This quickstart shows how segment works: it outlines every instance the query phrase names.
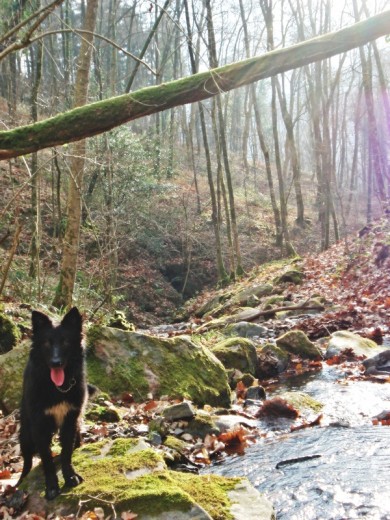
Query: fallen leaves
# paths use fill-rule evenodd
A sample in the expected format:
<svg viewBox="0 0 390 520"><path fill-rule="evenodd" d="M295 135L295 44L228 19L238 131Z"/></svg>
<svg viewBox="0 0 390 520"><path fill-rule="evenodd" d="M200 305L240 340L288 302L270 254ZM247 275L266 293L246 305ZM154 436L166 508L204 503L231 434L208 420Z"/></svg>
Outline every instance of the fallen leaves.
<svg viewBox="0 0 390 520"><path fill-rule="evenodd" d="M390 426L390 410L385 410L372 419L372 423L373 425L377 425Z"/></svg>
<svg viewBox="0 0 390 520"><path fill-rule="evenodd" d="M1 480L6 479L10 479L11 477L11 472L8 469L0 471L0 478Z"/></svg>
<svg viewBox="0 0 390 520"><path fill-rule="evenodd" d="M230 455L235 454L243 454L248 445L253 444L257 435L240 424L218 435L214 434L207 434L202 445L195 449L191 457L191 458L195 463L208 465L216 457L226 453Z"/></svg>
<svg viewBox="0 0 390 520"><path fill-rule="evenodd" d="M264 417L271 418L277 418L282 417L286 418L295 419L299 416L299 411L297 410L284 399L280 397L276 397L269 399L265 400L262 406L256 415L257 417L264 418Z"/></svg>
<svg viewBox="0 0 390 520"><path fill-rule="evenodd" d="M364 357L366 356L360 355L359 356L355 354L352 348L348 348L344 349L338 354L326 360L327 365L340 365L347 362L352 362L361 361L366 358Z"/></svg>

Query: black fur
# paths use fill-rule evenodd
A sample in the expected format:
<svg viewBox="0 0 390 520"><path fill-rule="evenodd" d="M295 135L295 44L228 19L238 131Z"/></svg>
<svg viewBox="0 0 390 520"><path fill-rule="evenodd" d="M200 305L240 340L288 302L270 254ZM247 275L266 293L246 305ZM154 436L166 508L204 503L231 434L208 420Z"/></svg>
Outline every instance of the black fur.
<svg viewBox="0 0 390 520"><path fill-rule="evenodd" d="M82 344L82 317L75 306L67 313L58 326L54 326L50 319L41 312L32 311L33 336L29 359L24 374L21 414L20 443L24 464L18 485L31 470L33 454L38 453L41 457L46 483L46 498L50 500L56 497L60 492L56 471L51 452L51 443L54 433L59 430L61 448L61 464L66 486L77 486L83 479L75 471L71 463L72 452L80 443L79 421L88 392L85 374L84 352ZM61 376L54 379L58 384L64 376L64 382L58 387L51 376L53 371Z"/></svg>

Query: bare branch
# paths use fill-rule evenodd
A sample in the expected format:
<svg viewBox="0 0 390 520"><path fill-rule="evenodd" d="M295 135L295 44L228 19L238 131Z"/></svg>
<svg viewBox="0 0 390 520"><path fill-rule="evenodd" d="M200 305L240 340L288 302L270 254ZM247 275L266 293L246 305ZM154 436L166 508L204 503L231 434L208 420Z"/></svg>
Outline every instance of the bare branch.
<svg viewBox="0 0 390 520"><path fill-rule="evenodd" d="M91 34L95 37L105 41L120 51L146 67L152 74L156 76L157 74L147 63L130 52L126 50L117 44L112 40L100 34L82 29L60 29L46 32L36 36L30 40L30 44L44 37L55 34L64 33L87 34Z"/></svg>
<svg viewBox="0 0 390 520"><path fill-rule="evenodd" d="M65 0L54 0L52 3L46 6L34 13L29 17L19 23L2 36L0 38L0 43L10 38L13 34L17 32L31 21L42 13L48 10L51 12L55 9L54 8L61 4Z"/></svg>
<svg viewBox="0 0 390 520"><path fill-rule="evenodd" d="M0 61L6 56L11 53L26 47L31 44L30 38L32 34L51 13L57 6L61 4L65 0L55 0L52 4L32 15L25 21L21 22L4 36L1 38L0 42L4 41L26 24L38 16L38 18L30 28L26 32L23 37L19 40L14 42L5 48L0 54Z"/></svg>

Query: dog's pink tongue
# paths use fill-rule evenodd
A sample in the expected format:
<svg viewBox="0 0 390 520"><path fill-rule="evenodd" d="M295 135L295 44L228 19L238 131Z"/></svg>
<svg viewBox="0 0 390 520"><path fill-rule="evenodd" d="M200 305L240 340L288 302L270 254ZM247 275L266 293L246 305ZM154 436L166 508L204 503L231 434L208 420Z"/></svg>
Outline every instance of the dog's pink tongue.
<svg viewBox="0 0 390 520"><path fill-rule="evenodd" d="M65 376L63 368L51 368L51 378L53 382L56 386L62 386L62 385L64 382Z"/></svg>

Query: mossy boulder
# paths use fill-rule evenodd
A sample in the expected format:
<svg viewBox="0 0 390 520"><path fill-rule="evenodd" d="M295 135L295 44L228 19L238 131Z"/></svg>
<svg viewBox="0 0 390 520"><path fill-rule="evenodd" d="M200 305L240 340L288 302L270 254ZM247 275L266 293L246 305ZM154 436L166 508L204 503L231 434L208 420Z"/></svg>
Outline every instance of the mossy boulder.
<svg viewBox="0 0 390 520"><path fill-rule="evenodd" d="M113 315L108 319L107 326L114 328L116 328L127 331L135 331L135 327L134 324L128 322L125 315L123 311L115 311Z"/></svg>
<svg viewBox="0 0 390 520"><path fill-rule="evenodd" d="M317 413L320 413L323 408L323 404L306 393L298 391L287 391L289 392L284 392L279 396L284 399L297 410L302 413L309 411Z"/></svg>
<svg viewBox="0 0 390 520"><path fill-rule="evenodd" d="M289 354L283 349L272 343L267 343L258 350L258 363L257 376L261 378L273 377L283 372L287 367L289 360Z"/></svg>
<svg viewBox="0 0 390 520"><path fill-rule="evenodd" d="M258 299L262 297L267 296L271 294L273 290L273 285L269 284L260 284L262 285L257 285L244 289L240 291L231 299L229 303L233 304L242 305L248 305L248 303L253 304L253 297Z"/></svg>
<svg viewBox="0 0 390 520"><path fill-rule="evenodd" d="M213 353L222 363L226 369L237 369L244 373L255 374L257 366L257 355L255 346L253 342L245 338L237 337L233 337L216 344L211 349Z"/></svg>
<svg viewBox="0 0 390 520"><path fill-rule="evenodd" d="M301 284L303 281L304 277L304 273L301 271L294 269L292 269L275 278L274 283L275 285L279 285L283 283L291 283L297 285Z"/></svg>
<svg viewBox="0 0 390 520"><path fill-rule="evenodd" d="M255 323L251 323L246 321L240 321L240 322L232 324L226 327L225 334L233 335L242 337L246 338L257 337L263 337L267 335L269 331L266 327Z"/></svg>
<svg viewBox="0 0 390 520"><path fill-rule="evenodd" d="M189 421L188 425L186 428L186 432L190 433L194 437L199 437L204 439L207 434L219 434L220 432L219 428L217 427L210 414L202 410L199 410L193 419Z"/></svg>
<svg viewBox="0 0 390 520"><path fill-rule="evenodd" d="M249 307L241 307L238 312L232 315L227 318L227 323L234 323L246 321L250 321L256 317L258 316L258 309L254 309Z"/></svg>
<svg viewBox="0 0 390 520"><path fill-rule="evenodd" d="M183 336L167 339L105 327L93 327L88 330L87 335L88 355L87 353L88 378L91 383L111 395L118 395L125 391L131 392L136 400L144 400L151 392L155 398L166 394L171 397L183 397L199 405L208 404L222 406L230 406L230 393L226 371L218 359L206 348L191 341L189 337Z"/></svg>
<svg viewBox="0 0 390 520"><path fill-rule="evenodd" d="M195 311L195 316L200 317L209 315L214 313L218 310L220 310L223 304L230 296L230 292L224 292L226 293L219 294L215 296L211 299L205 302L200 308Z"/></svg>
<svg viewBox="0 0 390 520"><path fill-rule="evenodd" d="M23 372L26 365L30 350L30 341L24 341L10 351L0 356L0 407L4 412L9 413L19 407L22 393Z"/></svg>
<svg viewBox="0 0 390 520"><path fill-rule="evenodd" d="M227 478L210 475L200 476L167 470L163 455L148 447L144 441L129 439L118 439L87 445L75 451L73 458L75 469L84 477L84 481L77 487L63 490L62 494L53 501L47 502L40 496L44 486L43 473L40 466L34 469L20 487L28 490L30 494L27 506L31 514L43 511L47 514L62 516L78 512L78 516L97 507L103 508L105 517L111 515L114 507L117 517L130 511L136 514L139 520L188 520L196 518L200 520L231 520L243 518L234 512L238 506L245 507L245 493L238 493L243 486L251 492L253 500L257 500L261 513L257 518L261 520L271 520L273 516L272 506L243 478ZM62 476L59 472L60 485Z"/></svg>
<svg viewBox="0 0 390 520"><path fill-rule="evenodd" d="M282 295L272 295L263 302L262 309L265 310L269 310L276 306L276 307L280 307L284 305L285 297Z"/></svg>
<svg viewBox="0 0 390 520"><path fill-rule="evenodd" d="M383 350L383 348L378 346L375 342L367 338L364 338L357 334L349 331L337 331L332 334L328 344L327 350L325 356L327 359L339 354L346 349L351 349L356 356L364 355L369 357Z"/></svg>
<svg viewBox="0 0 390 520"><path fill-rule="evenodd" d="M243 307L238 310L235 314L227 315L217 318L205 323L196 329L195 332L196 334L200 334L208 330L227 328L229 325L240 322L250 321L258 316L258 310L248 307Z"/></svg>
<svg viewBox="0 0 390 520"><path fill-rule="evenodd" d="M21 332L12 320L7 316L3 313L0 312L0 355L10 351L14 347L16 346L21 337Z"/></svg>
<svg viewBox="0 0 390 520"><path fill-rule="evenodd" d="M106 422L111 423L120 421L121 417L117 409L111 404L107 404L89 403L88 408L85 414L85 417L87 420L94 421Z"/></svg>
<svg viewBox="0 0 390 520"><path fill-rule="evenodd" d="M288 332L276 339L276 345L283 350L292 354L297 355L304 359L322 359L322 353L320 349L312 342L308 338L305 333L299 330L293 330Z"/></svg>

